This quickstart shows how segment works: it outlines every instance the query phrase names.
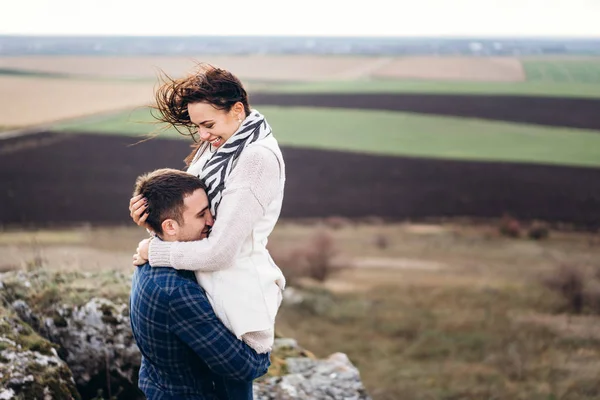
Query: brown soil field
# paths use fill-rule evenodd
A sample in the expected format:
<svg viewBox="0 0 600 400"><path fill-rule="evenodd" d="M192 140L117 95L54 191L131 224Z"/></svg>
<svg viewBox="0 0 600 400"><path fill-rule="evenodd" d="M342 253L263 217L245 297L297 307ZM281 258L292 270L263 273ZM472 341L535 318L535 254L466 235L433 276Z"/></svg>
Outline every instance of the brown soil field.
<svg viewBox="0 0 600 400"><path fill-rule="evenodd" d="M28 126L53 122L71 118L135 107L150 103L152 99L152 83L125 83L101 81L89 81L65 79L53 79L30 77L0 76L0 126Z"/></svg>
<svg viewBox="0 0 600 400"><path fill-rule="evenodd" d="M300 106L403 111L428 114L476 118L554 126L561 126L588 129L600 129L600 99L552 98L516 96L447 95L423 94L316 94L294 94L256 93L249 98L253 104L285 106Z"/></svg>
<svg viewBox="0 0 600 400"><path fill-rule="evenodd" d="M520 60L515 58L498 57L431 57L409 57L397 58L375 71L372 76L379 78L404 79L443 80L450 81L474 81L497 82L516 82L525 81L526 77Z"/></svg>
<svg viewBox="0 0 600 400"><path fill-rule="evenodd" d="M283 148L288 177L282 216L292 218L339 216L360 217L375 215L392 219L419 219L461 216L495 218L507 213L526 220L539 219L554 222L565 222L592 229L600 228L600 169L501 163L470 162L379 156L295 148ZM189 144L183 141L156 139L134 146L135 138L97 135L69 135L46 132L42 134L17 137L0 141L0 225L36 226L72 224L87 222L98 224L129 223L127 206L135 179L141 173L164 167L183 168L182 158L188 153Z"/></svg>
<svg viewBox="0 0 600 400"><path fill-rule="evenodd" d="M335 79L339 75L349 70L353 70L362 65L367 64L378 58L291 55L287 56L262 55L248 56L204 56L200 55L193 57L169 57L165 56L145 57L123 57L59 56L0 57L0 67L33 71L113 78L142 78L155 79L159 69L176 76L182 75L192 70L197 61L207 62L230 70L242 79L277 81L310 81L328 79Z"/></svg>
<svg viewBox="0 0 600 400"><path fill-rule="evenodd" d="M243 79L277 81L307 81L341 79L356 79L370 77L401 79L459 80L472 81L511 82L524 80L524 73L520 61L514 58L433 57L371 57L349 56L287 55L214 56L209 54L186 57L151 56L146 57L82 56L38 56L0 57L0 68L7 68L79 75L109 77L155 78L158 67L173 75L181 75L193 68L194 60L208 62L229 69Z"/></svg>

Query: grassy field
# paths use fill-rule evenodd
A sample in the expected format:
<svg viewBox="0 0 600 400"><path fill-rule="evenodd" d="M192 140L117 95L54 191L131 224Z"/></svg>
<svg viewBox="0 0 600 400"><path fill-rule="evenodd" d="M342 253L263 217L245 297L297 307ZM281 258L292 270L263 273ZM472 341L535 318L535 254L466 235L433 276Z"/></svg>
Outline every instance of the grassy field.
<svg viewBox="0 0 600 400"><path fill-rule="evenodd" d="M380 111L347 110L316 108L285 108L264 106L260 110L267 116L281 145L403 156L444 158L448 159L501 161L588 166L600 166L600 132L561 128L555 128L463 118L430 116L407 113ZM154 125L147 109L140 108L134 111L76 122L57 125L57 129L80 132L86 131L141 136L156 131L158 127ZM171 130L162 134L163 137L182 137Z"/></svg>
<svg viewBox="0 0 600 400"><path fill-rule="evenodd" d="M0 67L0 75L11 76L29 76L33 77L54 78L70 78L70 76L65 74L45 72L29 71L21 69L3 68Z"/></svg>
<svg viewBox="0 0 600 400"><path fill-rule="evenodd" d="M600 398L600 337L597 329L600 317L592 315L570 316L563 313L565 304L559 296L542 286L541 278L552 273L559 264L569 264L592 269L600 258L600 236L589 234L552 232L546 241L501 238L493 225L471 225L449 223L425 225L402 224L386 225L347 224L330 232L344 265L355 265L341 271L323 284L304 282L305 300L299 304L285 302L277 321L277 330L284 336L294 338L321 358L337 351L345 352L360 369L363 380L374 400L482 400L591 400ZM34 263L49 271L97 271L101 269L131 273L131 251L146 233L138 227L32 232L0 232L0 270L24 268ZM323 227L282 221L271 236L270 248L283 250L306 245ZM101 295L127 299L126 285L98 288ZM386 248L375 245L385 238ZM91 288L93 282L81 282Z"/></svg>
<svg viewBox="0 0 600 400"><path fill-rule="evenodd" d="M524 60L523 65L529 82L535 82L567 83L584 84L588 84L591 89L595 85L600 85L600 60L595 60Z"/></svg>
<svg viewBox="0 0 600 400"><path fill-rule="evenodd" d="M357 268L344 271L323 286L314 287L304 304L285 307L278 321L279 330L285 335L292 335L321 356L335 348L348 353L361 370L362 376L375 399L409 399L413 400L446 399L572 399L596 399L600 397L600 388L597 379L600 373L600 337L595 329L600 320L597 316L570 317L556 313L562 306L562 300L541 286L540 279L560 264L593 265L600 255L598 237L560 234L546 242L503 239L490 227L400 225L379 227L346 227L332 233L343 254L362 258L404 261L395 268ZM274 246L308 241L315 229L283 225L274 234ZM415 262L435 262L439 269L427 270ZM387 239L388 247L384 249L375 246L381 236Z"/></svg>

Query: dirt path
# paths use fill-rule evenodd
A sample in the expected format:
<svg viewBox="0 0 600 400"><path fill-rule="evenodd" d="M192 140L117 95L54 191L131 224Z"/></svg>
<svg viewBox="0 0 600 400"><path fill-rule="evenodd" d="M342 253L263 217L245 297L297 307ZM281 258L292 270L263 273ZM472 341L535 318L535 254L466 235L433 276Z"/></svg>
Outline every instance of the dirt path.
<svg viewBox="0 0 600 400"><path fill-rule="evenodd" d="M355 258L351 260L352 265L357 268L368 268L372 269L375 268L384 269L413 270L438 271L447 268L445 264L437 262L416 259L400 258L376 258L372 257L370 258Z"/></svg>

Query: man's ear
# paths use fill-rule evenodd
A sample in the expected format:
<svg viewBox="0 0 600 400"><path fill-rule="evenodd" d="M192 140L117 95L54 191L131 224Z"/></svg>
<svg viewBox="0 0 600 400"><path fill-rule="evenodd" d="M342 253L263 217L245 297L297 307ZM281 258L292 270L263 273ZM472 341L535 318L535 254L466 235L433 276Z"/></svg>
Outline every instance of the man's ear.
<svg viewBox="0 0 600 400"><path fill-rule="evenodd" d="M172 236L176 236L178 232L179 228L178 222L173 219L166 219L161 223L162 230L165 235Z"/></svg>

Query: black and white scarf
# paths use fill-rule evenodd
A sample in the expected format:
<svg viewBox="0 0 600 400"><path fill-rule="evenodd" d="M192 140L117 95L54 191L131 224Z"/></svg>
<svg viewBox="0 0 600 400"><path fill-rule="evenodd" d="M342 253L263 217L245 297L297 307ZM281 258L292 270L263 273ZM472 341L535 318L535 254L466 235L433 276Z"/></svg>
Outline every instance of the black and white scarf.
<svg viewBox="0 0 600 400"><path fill-rule="evenodd" d="M264 117L257 111L253 109L234 134L228 139L226 143L217 149L217 150L205 164L199 177L206 184L208 198L212 214L216 217L218 207L221 201L226 179L231 172L234 164L244 149L250 144L263 139L271 135L271 128Z"/></svg>

